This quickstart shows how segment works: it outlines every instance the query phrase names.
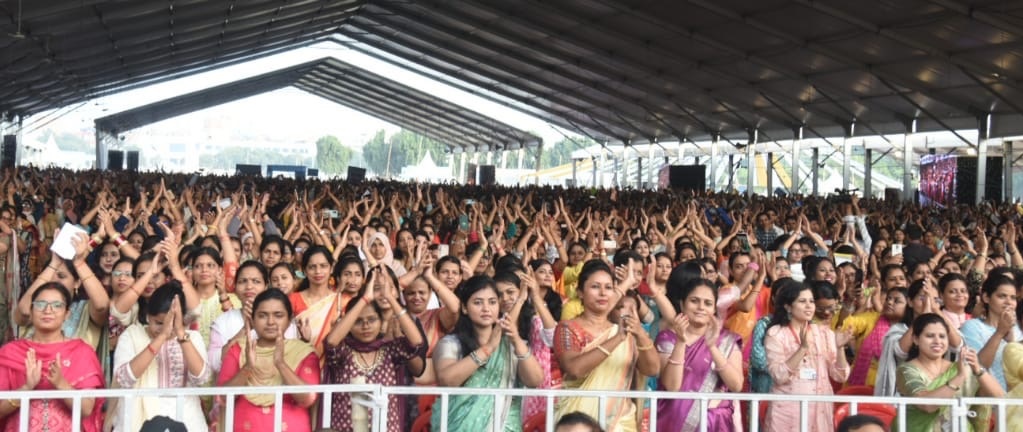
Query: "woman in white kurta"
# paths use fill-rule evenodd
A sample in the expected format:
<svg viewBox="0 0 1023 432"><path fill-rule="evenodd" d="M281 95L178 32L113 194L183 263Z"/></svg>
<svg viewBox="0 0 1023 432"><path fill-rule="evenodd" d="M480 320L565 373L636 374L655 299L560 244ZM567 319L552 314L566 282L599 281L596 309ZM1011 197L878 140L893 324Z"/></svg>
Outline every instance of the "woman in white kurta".
<svg viewBox="0 0 1023 432"><path fill-rule="evenodd" d="M128 327L120 337L114 356L114 379L121 388L177 388L202 386L210 379L211 371L207 364L206 347L198 331L185 330L181 309L186 299L178 282L170 282L157 289L147 303L145 324L137 323ZM180 418L177 414L177 397L134 397L121 400L116 409L112 423L115 431L138 431L144 421L159 415L163 415L184 423L191 432L204 432L208 430L205 416L198 396L184 396Z"/></svg>
<svg viewBox="0 0 1023 432"><path fill-rule="evenodd" d="M815 304L813 295L809 286L801 284L792 286L775 295L775 315L764 340L768 363L768 370L773 380L772 393L802 395L832 395L833 391L829 380L845 382L851 370L842 350L852 337L846 332L834 333L829 327L813 323ZM809 412L800 414L800 402L776 402L770 404L766 417L764 430L768 432L799 430L801 417L806 414L810 431L830 431L834 429L832 403L809 403Z"/></svg>

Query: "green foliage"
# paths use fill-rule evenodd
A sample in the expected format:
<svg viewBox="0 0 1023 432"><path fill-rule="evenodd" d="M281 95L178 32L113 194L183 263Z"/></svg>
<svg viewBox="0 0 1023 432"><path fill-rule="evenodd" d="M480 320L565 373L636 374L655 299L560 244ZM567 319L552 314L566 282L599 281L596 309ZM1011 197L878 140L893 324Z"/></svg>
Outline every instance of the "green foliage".
<svg viewBox="0 0 1023 432"><path fill-rule="evenodd" d="M435 162L440 166L446 161L445 152L447 145L407 130L403 129L385 139L385 132L381 129L363 148L363 156L368 168L378 175L388 177L396 177L404 167L419 164L425 155L429 153Z"/></svg>
<svg viewBox="0 0 1023 432"><path fill-rule="evenodd" d="M322 172L330 174L342 174L346 171L354 155L354 150L342 145L338 138L332 135L328 135L318 139L316 143L316 165Z"/></svg>
<svg viewBox="0 0 1023 432"><path fill-rule="evenodd" d="M379 130L370 141L365 144L363 148L363 157L369 170L375 173L384 173L388 163L388 146L385 140L385 130Z"/></svg>
<svg viewBox="0 0 1023 432"><path fill-rule="evenodd" d="M566 138L551 145L545 145L541 159L541 168L545 169L571 163L571 154L575 149L597 144L587 139L576 139L575 142Z"/></svg>

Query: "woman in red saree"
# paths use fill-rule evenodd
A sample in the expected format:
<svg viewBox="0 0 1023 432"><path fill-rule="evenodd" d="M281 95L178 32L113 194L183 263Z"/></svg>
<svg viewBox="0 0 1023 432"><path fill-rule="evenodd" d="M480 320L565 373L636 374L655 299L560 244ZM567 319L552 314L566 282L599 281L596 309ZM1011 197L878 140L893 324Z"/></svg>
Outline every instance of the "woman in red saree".
<svg viewBox="0 0 1023 432"><path fill-rule="evenodd" d="M95 389L104 387L104 375L94 348L80 339L69 339L64 336L62 327L68 312L71 299L70 292L60 283L50 282L41 286L32 293L30 318L34 331L30 338L16 340L0 347L0 391ZM52 432L72 431L72 399L58 400L37 399L30 401L28 430L48 430ZM99 432L102 422L102 399L86 398L81 401L81 429L87 432ZM11 432L19 429L21 399L7 399L0 402L0 431Z"/></svg>

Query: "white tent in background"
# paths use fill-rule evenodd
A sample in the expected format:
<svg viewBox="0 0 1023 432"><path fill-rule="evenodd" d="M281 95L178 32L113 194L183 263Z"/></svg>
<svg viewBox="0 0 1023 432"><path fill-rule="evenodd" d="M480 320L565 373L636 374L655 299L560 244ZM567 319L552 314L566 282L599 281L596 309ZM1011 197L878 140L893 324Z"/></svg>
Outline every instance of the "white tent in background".
<svg viewBox="0 0 1023 432"><path fill-rule="evenodd" d="M416 166L407 166L403 168L399 178L406 181L429 182L446 182L453 179L450 167L441 167L436 164L431 156L430 152L426 152L421 161Z"/></svg>

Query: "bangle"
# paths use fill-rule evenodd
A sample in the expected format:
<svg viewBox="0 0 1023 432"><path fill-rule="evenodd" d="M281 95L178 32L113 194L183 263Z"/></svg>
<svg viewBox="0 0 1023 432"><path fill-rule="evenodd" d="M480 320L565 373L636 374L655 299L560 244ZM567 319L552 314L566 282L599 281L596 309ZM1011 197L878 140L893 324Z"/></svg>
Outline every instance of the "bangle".
<svg viewBox="0 0 1023 432"><path fill-rule="evenodd" d="M527 352L524 354L523 355L515 354L516 359L520 361L524 360L530 357L531 353L531 351L527 349Z"/></svg>
<svg viewBox="0 0 1023 432"><path fill-rule="evenodd" d="M484 346L481 346L479 349L485 354L488 359L493 354L491 350L488 348Z"/></svg>
<svg viewBox="0 0 1023 432"><path fill-rule="evenodd" d="M953 391L957 392L960 390L960 386L955 385L951 383L951 381L947 383L946 382L946 386L953 390Z"/></svg>
<svg viewBox="0 0 1023 432"><path fill-rule="evenodd" d="M147 349L153 356L157 356L157 350L153 348L151 344L149 344L147 345Z"/></svg>
<svg viewBox="0 0 1023 432"><path fill-rule="evenodd" d="M683 365L683 361L681 361L675 360L669 357L667 360L668 365L669 364L676 365L680 366Z"/></svg>
<svg viewBox="0 0 1023 432"><path fill-rule="evenodd" d="M117 238L114 239L114 241L115 245L119 248L123 246L128 243L127 239L123 237L123 235L118 234Z"/></svg>
<svg viewBox="0 0 1023 432"><path fill-rule="evenodd" d="M643 352L641 351L646 351L650 350L654 348L654 346L653 342L652 342L645 346L637 346L637 350Z"/></svg>
<svg viewBox="0 0 1023 432"><path fill-rule="evenodd" d="M395 316L399 318L402 316L408 313L407 309L402 309L402 311Z"/></svg>
<svg viewBox="0 0 1023 432"><path fill-rule="evenodd" d="M608 350L601 345L597 345L596 348L596 350L598 350L604 354L605 356L609 357L611 354Z"/></svg>
<svg viewBox="0 0 1023 432"><path fill-rule="evenodd" d="M91 278L96 278L95 274L93 273L92 273L87 276L81 279L81 281L83 284Z"/></svg>
<svg viewBox="0 0 1023 432"><path fill-rule="evenodd" d="M751 270L755 271L759 271L759 264L755 262L750 262L747 266L748 269Z"/></svg>
<svg viewBox="0 0 1023 432"><path fill-rule="evenodd" d="M473 362L479 367L480 367L484 366L487 362L488 361L481 360L476 353L476 351L472 351L471 353L470 351L470 357Z"/></svg>
<svg viewBox="0 0 1023 432"><path fill-rule="evenodd" d="M20 408L21 404L21 399L15 398L11 398L13 399L8 399L7 401L12 407L16 409Z"/></svg>

